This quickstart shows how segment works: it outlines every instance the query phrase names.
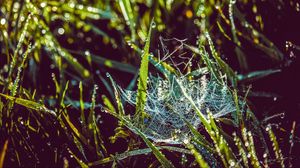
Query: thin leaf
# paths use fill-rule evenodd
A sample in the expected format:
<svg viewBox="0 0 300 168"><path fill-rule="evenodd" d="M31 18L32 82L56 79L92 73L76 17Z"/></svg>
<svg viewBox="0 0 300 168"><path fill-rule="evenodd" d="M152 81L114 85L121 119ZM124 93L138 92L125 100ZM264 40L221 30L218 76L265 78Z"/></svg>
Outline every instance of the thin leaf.
<svg viewBox="0 0 300 168"><path fill-rule="evenodd" d="M238 80L241 82L251 82L265 77L271 75L275 73L281 72L281 70L279 69L273 69L275 70L269 69L271 70L264 70L258 71L254 71L244 75L240 74L241 75L237 75Z"/></svg>
<svg viewBox="0 0 300 168"><path fill-rule="evenodd" d="M136 28L136 23L134 14L134 10L132 10L131 3L131 1L127 0L118 0L119 2L119 6L120 4L121 11L125 19L126 23L129 27L131 32L131 37L132 41L135 41L136 37L135 26Z"/></svg>
<svg viewBox="0 0 300 168"><path fill-rule="evenodd" d="M114 90L114 94L118 109L119 114L125 115L125 113L122 102L120 96L120 95L117 89L116 85L114 81L110 75L109 73L106 74L107 76L110 80L113 86Z"/></svg>
<svg viewBox="0 0 300 168"><path fill-rule="evenodd" d="M193 144L189 143L185 146L187 146L187 148L191 151L200 167L203 168L209 168L209 166L205 160L204 160L202 156L197 150L194 146Z"/></svg>
<svg viewBox="0 0 300 168"><path fill-rule="evenodd" d="M11 101L13 101L18 104L31 109L38 111L44 111L50 114L55 115L57 114L53 111L48 109L42 104L32 101L20 98L18 98L7 95L0 93L0 96L2 96Z"/></svg>
<svg viewBox="0 0 300 168"><path fill-rule="evenodd" d="M137 118L138 122L142 123L144 120L145 114L144 109L147 98L147 87L148 73L149 53L150 43L151 39L152 25L155 24L153 20L152 21L149 30L148 34L144 48L142 58L139 74L138 83L137 95L136 102L136 108L135 117Z"/></svg>
<svg viewBox="0 0 300 168"><path fill-rule="evenodd" d="M5 156L7 151L8 144L8 140L6 140L1 151L0 156L0 168L3 168Z"/></svg>
<svg viewBox="0 0 300 168"><path fill-rule="evenodd" d="M83 126L87 125L86 124L85 116L84 111L85 106L84 108L83 94L83 90L82 81L80 81L79 86L80 96L79 100L80 102L80 112L81 110L80 119L81 121Z"/></svg>
<svg viewBox="0 0 300 168"><path fill-rule="evenodd" d="M90 56L92 61L100 65L104 65L106 67L119 70L122 71L129 72L127 73L135 74L137 70L137 68L129 64L123 63L113 60L102 57L101 56L90 53L89 54ZM87 54L83 52L80 52L72 50L67 50L71 53L76 54L83 56L86 56Z"/></svg>
<svg viewBox="0 0 300 168"><path fill-rule="evenodd" d="M116 154L113 156L109 157L96 161L89 163L88 162L88 166L92 166L103 165L103 164L111 162L115 160L122 160L133 156L144 155L148 154L148 153L152 152L151 148L145 148L143 149L139 149L128 151L125 152L120 154ZM171 151L188 154L192 154L189 150L181 148L170 146L160 146L156 148L159 149L165 149Z"/></svg>

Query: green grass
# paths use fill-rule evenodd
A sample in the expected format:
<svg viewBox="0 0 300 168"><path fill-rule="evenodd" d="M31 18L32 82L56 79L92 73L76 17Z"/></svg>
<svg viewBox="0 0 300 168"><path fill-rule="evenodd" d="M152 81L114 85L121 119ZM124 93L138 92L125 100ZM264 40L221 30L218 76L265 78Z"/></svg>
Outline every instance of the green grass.
<svg viewBox="0 0 300 168"><path fill-rule="evenodd" d="M285 161L285 154L281 148L282 142L277 131L273 131L269 125L256 117L257 111L252 111L247 93L252 93L249 84L280 72L277 68L261 70L252 69L247 59L251 54L243 47L249 44L253 45L253 50L264 53L265 60L281 63L284 54L262 32L257 24L246 20L239 8L248 6L242 0L232 1L149 1L145 2L124 0L112 1L68 1L64 2L54 1L20 1L5 0L0 2L1 16L0 33L0 90L0 148L0 167L13 166L26 167L30 166L89 167L95 166L128 167L141 164L148 167L225 167L284 167L293 164ZM182 94L197 115L200 125L195 128L183 115L179 116L185 123L190 133L180 144L171 144L156 142L145 134L144 129L148 127L146 120L150 117L145 108L148 97L150 75L159 76L168 80L176 80L175 94ZM214 118L212 109L200 107L185 90L190 86L185 86L176 79L185 75L190 81L205 76L215 81L221 86L228 89L237 109L229 115ZM179 51L192 58L191 64L183 68L170 60L175 56L177 61L186 63L176 53L164 61L159 61L161 52L158 37L162 35L171 36L176 35L176 29L185 29L185 34L178 34L182 37L193 37ZM136 105L130 108L123 99L119 88L137 89ZM229 44L234 44L231 54L233 59L238 62L238 68L232 67L229 62L221 57L224 48ZM183 154L188 156L185 163L180 162ZM172 52L177 48L173 44L167 48ZM248 88L246 93L241 92ZM256 5L254 0L252 6Z"/></svg>

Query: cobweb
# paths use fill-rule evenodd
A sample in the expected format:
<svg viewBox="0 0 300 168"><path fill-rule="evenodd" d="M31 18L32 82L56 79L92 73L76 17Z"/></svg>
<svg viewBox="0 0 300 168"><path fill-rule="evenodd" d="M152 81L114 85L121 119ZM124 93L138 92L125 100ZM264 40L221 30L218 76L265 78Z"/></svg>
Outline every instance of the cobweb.
<svg viewBox="0 0 300 168"><path fill-rule="evenodd" d="M145 106L146 117L143 124L138 123L134 123L147 137L155 142L164 142L174 144L178 144L190 137L191 132L186 123L189 122L194 128L198 128L201 123L198 116L189 101L182 92L181 86L184 91L194 102L203 115L207 117L207 109L213 114L213 117L217 118L232 112L236 111L235 103L231 92L226 84L221 84L212 78L209 78L209 74L204 74L197 78L191 79L188 75L187 69L195 69L199 68L199 61L190 50L184 49L186 39L181 40L176 38L166 39L160 37L159 47L161 49L157 51L158 59L158 64L165 62L176 68L180 75L167 78L155 77L149 74L147 93L147 100ZM137 91L125 90L119 87L123 100L129 104L134 106L136 103Z"/></svg>
<svg viewBox="0 0 300 168"><path fill-rule="evenodd" d="M188 39L169 38L171 39L164 38L160 36L159 39L159 43L158 47L160 48L157 52L158 61L157 64L160 64L161 62L165 62L171 65L180 73L186 70L187 68L192 66L193 61L195 61L195 59L194 54L190 50L186 50L184 47L185 43Z"/></svg>
<svg viewBox="0 0 300 168"><path fill-rule="evenodd" d="M186 76L178 77L174 77L170 79L165 79L158 77L150 76L148 82L147 99L146 104L144 109L148 116L144 121L144 124L141 126L136 123L134 124L149 138L156 142L163 142L175 144L180 143L190 135L190 131L184 120L188 121L194 128L198 128L200 124L199 118L188 100L183 94L179 84L185 87L184 91L189 95L204 115L207 116L207 108L216 118L227 114L236 110L235 104L232 96L227 86L223 86L213 80L208 80L204 75L202 78L195 80L189 80ZM122 98L131 105L135 105L136 101L137 91L122 90L120 87Z"/></svg>

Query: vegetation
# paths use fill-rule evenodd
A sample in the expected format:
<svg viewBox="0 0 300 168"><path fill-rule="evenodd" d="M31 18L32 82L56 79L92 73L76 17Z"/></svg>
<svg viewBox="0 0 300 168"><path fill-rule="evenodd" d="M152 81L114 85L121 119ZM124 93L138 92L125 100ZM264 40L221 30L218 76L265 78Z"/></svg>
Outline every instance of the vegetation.
<svg viewBox="0 0 300 168"><path fill-rule="evenodd" d="M272 107L282 95L254 87L261 81L280 74L292 64L300 49L295 42L285 38L283 45L270 34L275 29L286 29L268 22L267 12L273 12L274 17L284 17L284 11L292 11L295 16L299 16L299 2L275 0L266 1L244 0L152 1L128 0L106 1L68 0L53 1L31 0L2 0L0 4L0 91L0 167L182 167L294 167L299 160L295 148L299 146L299 141L296 118L289 118L285 123L281 119L287 111L280 109L265 110L264 106ZM271 98L272 103L261 104L256 101L268 102Z"/></svg>

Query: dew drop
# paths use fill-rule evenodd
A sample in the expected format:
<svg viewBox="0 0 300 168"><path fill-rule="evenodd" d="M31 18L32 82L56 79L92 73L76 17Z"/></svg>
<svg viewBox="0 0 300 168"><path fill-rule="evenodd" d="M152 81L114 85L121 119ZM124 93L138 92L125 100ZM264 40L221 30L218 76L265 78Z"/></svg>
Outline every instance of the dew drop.
<svg viewBox="0 0 300 168"><path fill-rule="evenodd" d="M284 119L283 118L285 117L285 113L281 113L280 118Z"/></svg>
<svg viewBox="0 0 300 168"><path fill-rule="evenodd" d="M4 18L2 18L0 22L1 25L4 25L6 23L6 19Z"/></svg>
<svg viewBox="0 0 300 168"><path fill-rule="evenodd" d="M264 153L263 156L263 158L266 158L267 157L267 153Z"/></svg>
<svg viewBox="0 0 300 168"><path fill-rule="evenodd" d="M109 79L111 76L107 71L106 75Z"/></svg>
<svg viewBox="0 0 300 168"><path fill-rule="evenodd" d="M156 23L153 21L151 24L152 29L153 28L156 28Z"/></svg>
<svg viewBox="0 0 300 168"><path fill-rule="evenodd" d="M65 32L64 28L60 27L60 29L59 27L57 31L59 35L63 35Z"/></svg>

